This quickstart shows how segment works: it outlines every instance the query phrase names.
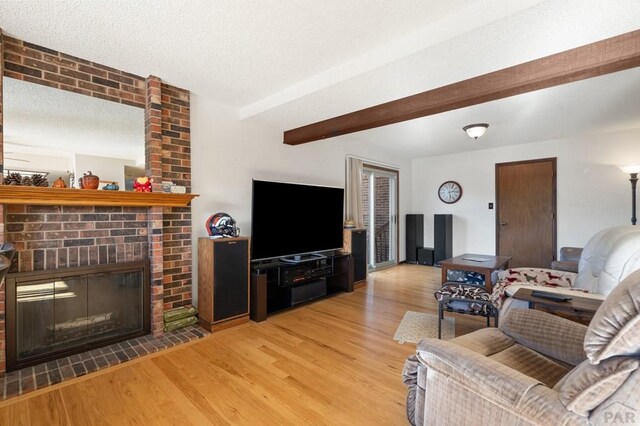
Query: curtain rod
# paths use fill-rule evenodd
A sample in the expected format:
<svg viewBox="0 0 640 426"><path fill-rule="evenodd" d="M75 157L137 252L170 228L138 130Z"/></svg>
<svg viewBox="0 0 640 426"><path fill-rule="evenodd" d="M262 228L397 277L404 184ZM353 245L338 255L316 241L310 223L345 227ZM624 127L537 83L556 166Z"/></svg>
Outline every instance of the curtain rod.
<svg viewBox="0 0 640 426"><path fill-rule="evenodd" d="M376 165L389 168L396 170L400 170L399 166L374 160L367 159L359 156L351 155L347 155L344 157L348 158L352 158L361 160L365 163L367 164Z"/></svg>

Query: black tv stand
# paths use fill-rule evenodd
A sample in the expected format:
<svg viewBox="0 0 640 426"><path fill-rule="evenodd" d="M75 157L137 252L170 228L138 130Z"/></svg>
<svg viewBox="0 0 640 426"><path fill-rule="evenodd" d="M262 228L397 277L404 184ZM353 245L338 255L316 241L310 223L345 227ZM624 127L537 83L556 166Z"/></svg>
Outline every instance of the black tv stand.
<svg viewBox="0 0 640 426"><path fill-rule="evenodd" d="M310 254L298 255L294 256L279 258L280 263L281 262L295 264L312 261L326 258L326 256L322 254L318 253L312 253Z"/></svg>
<svg viewBox="0 0 640 426"><path fill-rule="evenodd" d="M250 315L251 320L258 322L264 321L271 314L343 291L348 292L353 292L353 258L348 254L340 252L336 252L307 259L296 263L285 262L278 260L251 264Z"/></svg>

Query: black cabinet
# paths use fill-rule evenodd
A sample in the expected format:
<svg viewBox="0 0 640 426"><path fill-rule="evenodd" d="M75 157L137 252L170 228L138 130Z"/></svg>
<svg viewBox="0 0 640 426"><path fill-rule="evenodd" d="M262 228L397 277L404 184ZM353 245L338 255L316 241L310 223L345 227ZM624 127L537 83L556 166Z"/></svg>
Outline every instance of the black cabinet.
<svg viewBox="0 0 640 426"><path fill-rule="evenodd" d="M259 262L252 264L251 280L251 309L250 316L251 320L258 322L264 321L268 315L307 302L343 291L352 292L354 288L353 281L353 258L348 254L340 252L293 264L276 260L271 261Z"/></svg>
<svg viewBox="0 0 640 426"><path fill-rule="evenodd" d="M443 260L452 257L452 230L453 216L450 214L436 214L434 217L434 262L437 266Z"/></svg>
<svg viewBox="0 0 640 426"><path fill-rule="evenodd" d="M418 249L424 246L424 214L406 214L406 263L418 263Z"/></svg>
<svg viewBox="0 0 640 426"><path fill-rule="evenodd" d="M218 239L200 238L198 248L198 315L202 325L211 330L225 328L229 326L248 321L249 309L249 238L238 237L240 238L224 238Z"/></svg>

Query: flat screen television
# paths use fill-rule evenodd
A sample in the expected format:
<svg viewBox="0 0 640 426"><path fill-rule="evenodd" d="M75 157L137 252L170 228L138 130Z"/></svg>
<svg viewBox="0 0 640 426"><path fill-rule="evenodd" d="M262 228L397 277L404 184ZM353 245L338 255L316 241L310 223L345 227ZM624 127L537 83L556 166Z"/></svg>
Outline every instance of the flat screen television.
<svg viewBox="0 0 640 426"><path fill-rule="evenodd" d="M253 180L251 239L251 255L252 261L291 257L331 250L341 249L343 244L343 212L344 192L343 188L267 181Z"/></svg>

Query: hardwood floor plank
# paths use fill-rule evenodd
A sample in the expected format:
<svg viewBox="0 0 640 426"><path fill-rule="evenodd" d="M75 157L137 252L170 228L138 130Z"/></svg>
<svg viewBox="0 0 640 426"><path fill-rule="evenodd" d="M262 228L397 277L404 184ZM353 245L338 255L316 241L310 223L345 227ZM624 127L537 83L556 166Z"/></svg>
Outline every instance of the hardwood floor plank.
<svg viewBox="0 0 640 426"><path fill-rule="evenodd" d="M213 424L215 419L206 417L192 401L180 389L175 383L162 373L155 363L143 363L135 368L136 380L128 383L127 388L134 397L137 406L142 407L152 405L158 407L151 419L153 425L175 425L183 423L203 425Z"/></svg>
<svg viewBox="0 0 640 426"><path fill-rule="evenodd" d="M31 424L62 425L70 425L60 392L57 390L42 395L38 397L27 400L28 404Z"/></svg>
<svg viewBox="0 0 640 426"><path fill-rule="evenodd" d="M182 391L197 391L203 398L197 398L202 403L206 402L208 406L215 407L215 411L227 422L231 424L253 424L257 418L266 424L282 424L286 419L280 413L272 409L265 400L247 391L248 382L238 379L240 375L233 358L223 358L218 355L208 358L203 357L194 350L186 351L176 352L172 358L156 358L156 363L161 366L165 374L172 375L180 374L182 378L172 377Z"/></svg>
<svg viewBox="0 0 640 426"><path fill-rule="evenodd" d="M250 323L218 332L197 342L133 362L7 402L0 406L0 425L110 425L114 424L157 425L248 424L252 425L347 424L352 425L405 424L405 389L402 383L401 372L406 356L416 351L414 344L400 344L391 339L406 310L436 313L438 308L432 293L440 287L440 269L417 265L402 265L369 274L368 286L271 316L263 323ZM456 318L456 333L460 335L484 326L483 319L447 313Z"/></svg>
<svg viewBox="0 0 640 426"><path fill-rule="evenodd" d="M286 384L289 375L276 368L267 369L257 368L253 365L251 357L245 358L237 351L237 347L231 348L224 342L216 342L211 351L202 346L193 349L198 352L209 362L229 372L229 379L235 382L243 388L245 392L249 391L253 398L257 398L268 402L268 409L278 413L286 419L286 423L328 423L330 419L323 416L322 411L311 397ZM252 338L253 344L258 346L252 349L251 353L262 350L263 345L259 344L259 339ZM240 406L245 406L245 398L241 398L236 404ZM227 363L230 359L235 360L233 367Z"/></svg>
<svg viewBox="0 0 640 426"><path fill-rule="evenodd" d="M29 403L29 400L24 400L5 407L0 412L0 424L5 425L26 426L36 424L31 422Z"/></svg>

